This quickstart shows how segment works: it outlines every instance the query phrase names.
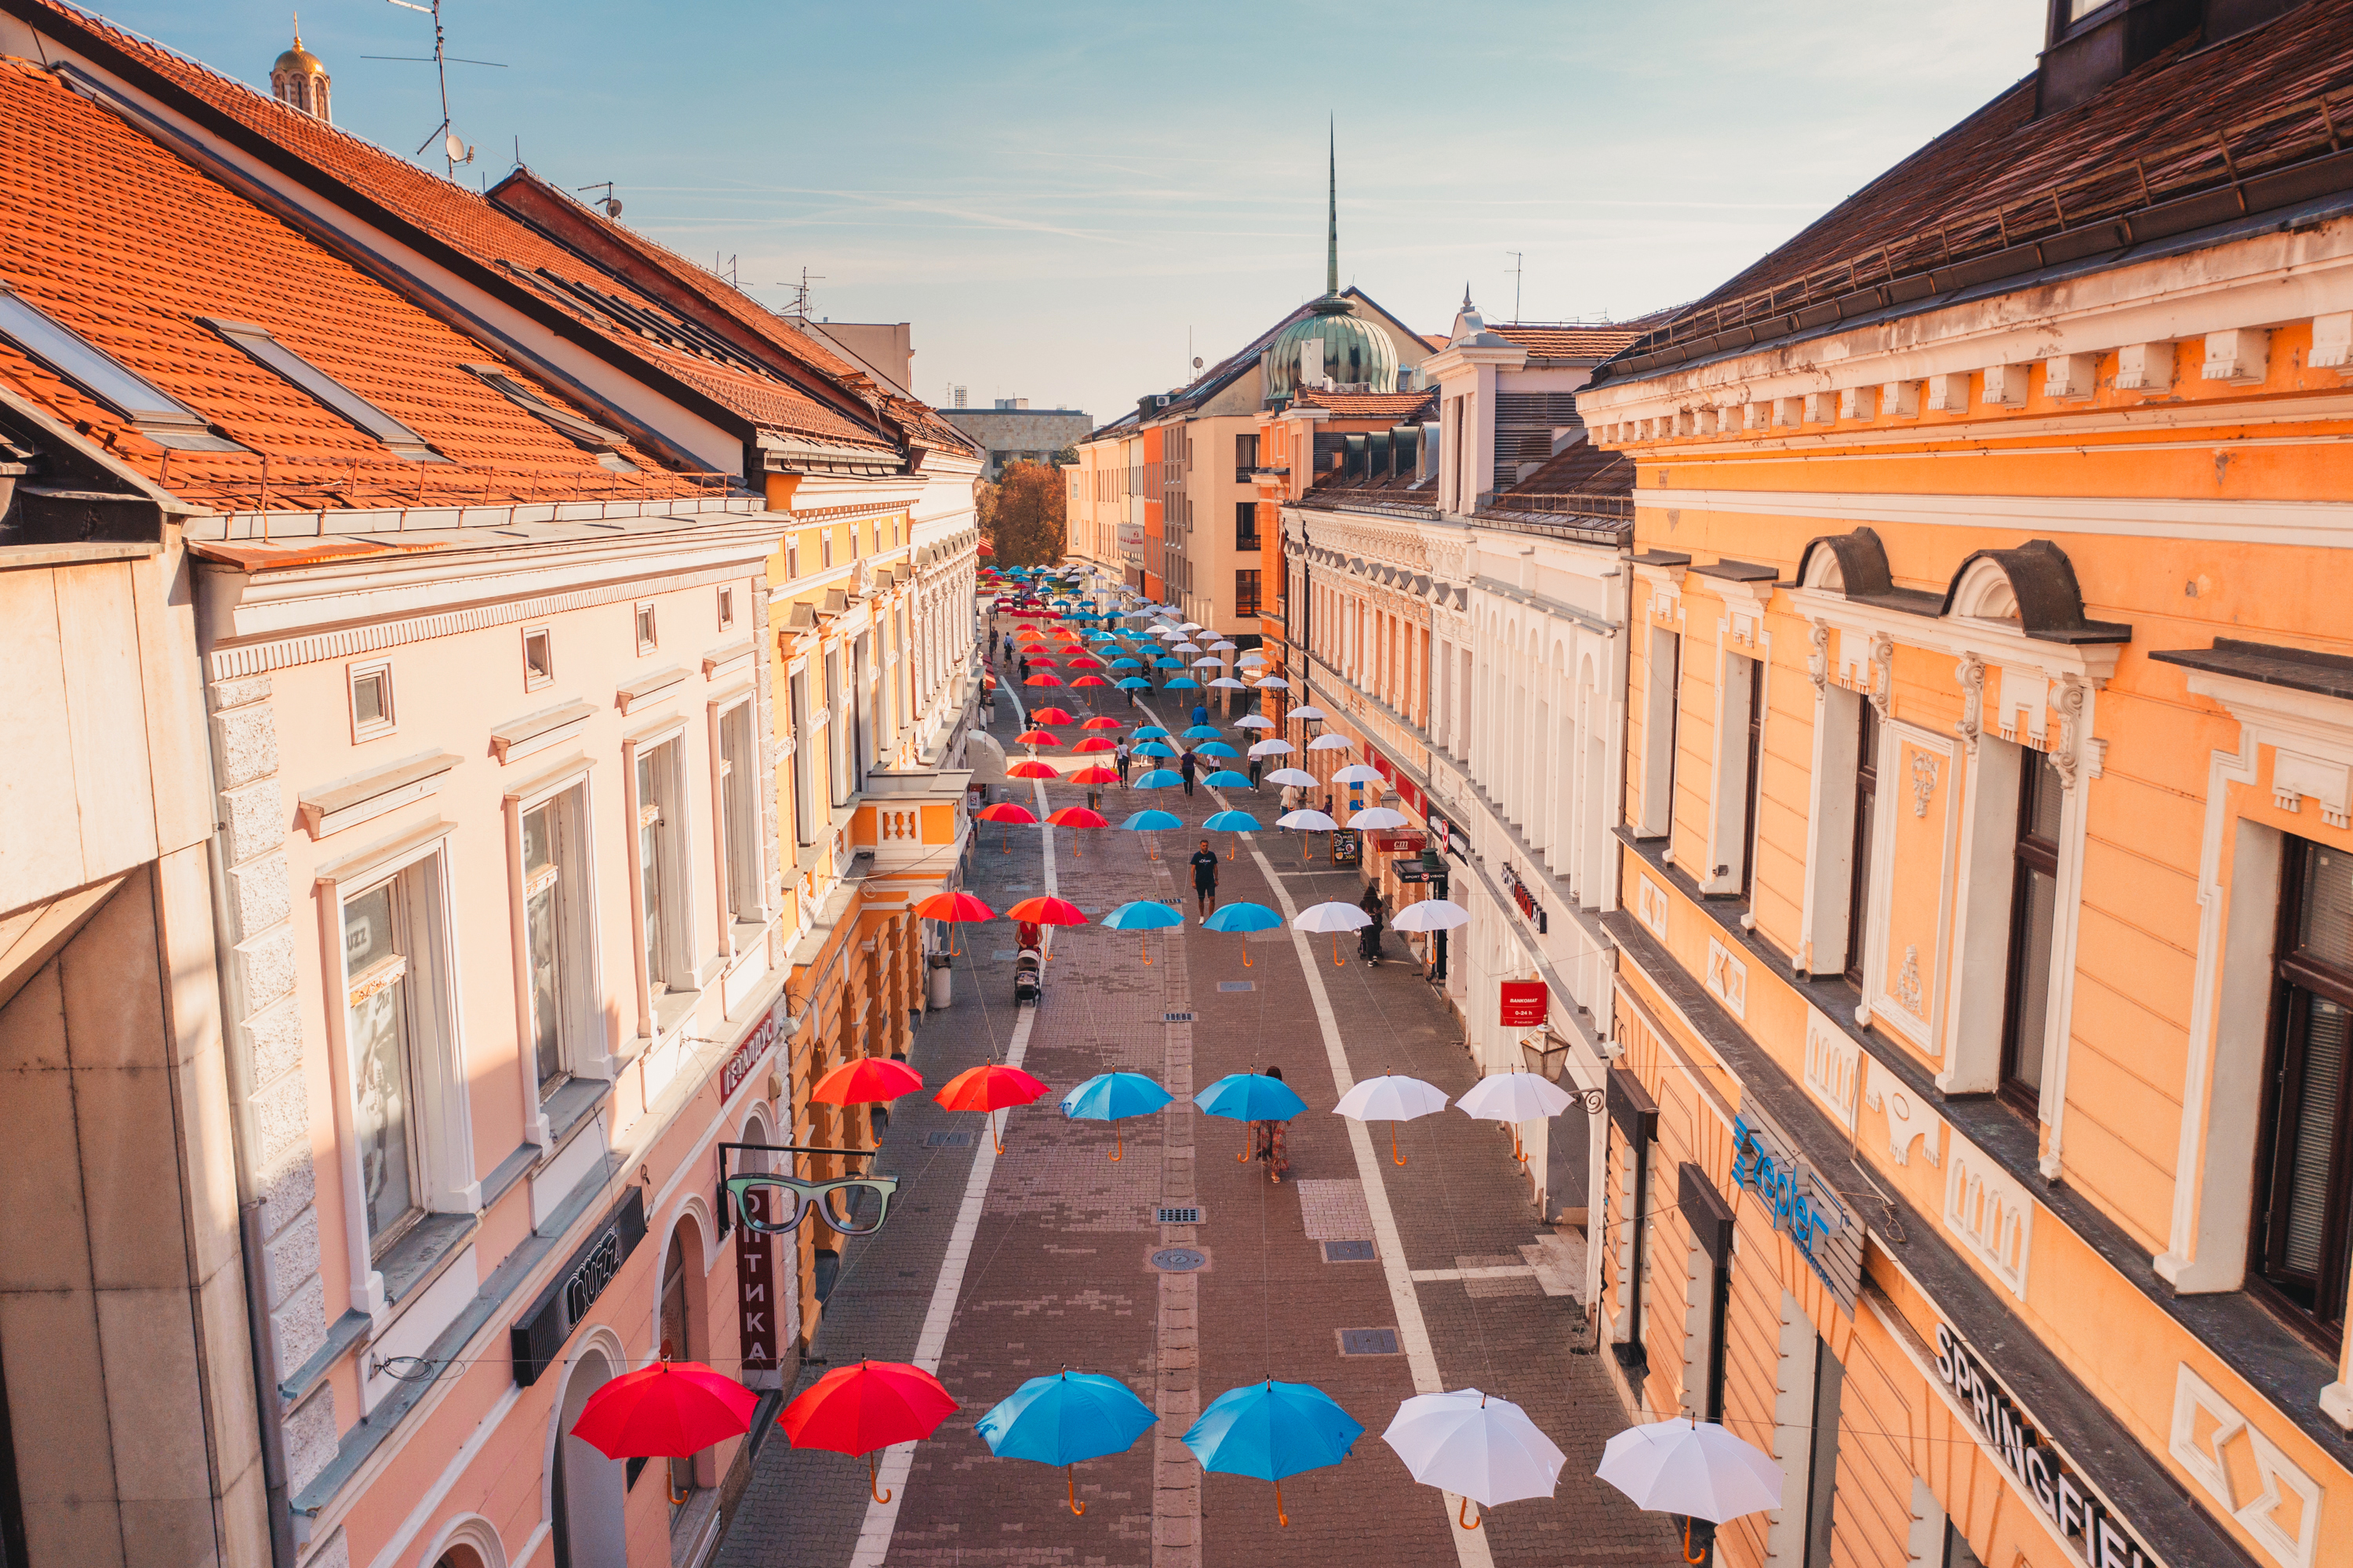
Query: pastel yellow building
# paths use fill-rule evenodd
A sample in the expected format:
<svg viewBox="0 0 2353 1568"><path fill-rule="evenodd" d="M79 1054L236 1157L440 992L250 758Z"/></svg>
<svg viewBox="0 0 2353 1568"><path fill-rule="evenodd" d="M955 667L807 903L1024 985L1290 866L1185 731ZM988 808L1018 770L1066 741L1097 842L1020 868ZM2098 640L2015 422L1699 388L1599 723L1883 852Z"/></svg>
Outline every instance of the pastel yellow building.
<svg viewBox="0 0 2353 1568"><path fill-rule="evenodd" d="M2091 6L2054 0L2040 70L1600 370L1578 403L1597 439L1637 461L1617 1001L1600 1331L1630 1405L1719 1420L1781 1462L1784 1506L1727 1524L1710 1550L1739 1563L2314 1564L2353 1563L2353 1409L2344 1332L2353 1192L2347 1055L2353 995L2353 540L2342 498L2353 483L2353 196L2336 127L2353 105L2353 5Z"/></svg>

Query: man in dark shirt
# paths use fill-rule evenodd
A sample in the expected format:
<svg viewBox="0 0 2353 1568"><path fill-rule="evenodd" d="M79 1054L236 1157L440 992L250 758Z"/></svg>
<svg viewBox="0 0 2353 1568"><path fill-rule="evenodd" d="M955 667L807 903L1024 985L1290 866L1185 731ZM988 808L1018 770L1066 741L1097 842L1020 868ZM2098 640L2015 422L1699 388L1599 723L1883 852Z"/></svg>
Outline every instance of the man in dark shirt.
<svg viewBox="0 0 2353 1568"><path fill-rule="evenodd" d="M1192 724L1198 726L1206 725L1208 721L1208 710L1205 705L1197 704L1192 710Z"/></svg>
<svg viewBox="0 0 2353 1568"><path fill-rule="evenodd" d="M1193 796L1196 775L1199 765L1193 751L1188 749L1183 753L1179 760L1179 766L1184 791L1187 797Z"/></svg>
<svg viewBox="0 0 2353 1568"><path fill-rule="evenodd" d="M1219 865L1219 860L1207 839L1202 839L1197 853L1190 859L1197 901L1197 914L1205 916L1215 908Z"/></svg>

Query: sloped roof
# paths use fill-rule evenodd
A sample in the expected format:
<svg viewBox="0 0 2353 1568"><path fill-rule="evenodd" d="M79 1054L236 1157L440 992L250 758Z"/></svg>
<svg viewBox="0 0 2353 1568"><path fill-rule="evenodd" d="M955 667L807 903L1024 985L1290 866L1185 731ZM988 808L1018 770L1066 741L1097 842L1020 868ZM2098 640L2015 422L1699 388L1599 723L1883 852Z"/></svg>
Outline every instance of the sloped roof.
<svg viewBox="0 0 2353 1568"><path fill-rule="evenodd" d="M1388 418L1395 422L1406 422L1423 413L1434 418L1436 395L1430 391L1384 393L1348 393L1312 390L1298 394L1293 400L1296 404L1323 408L1340 417L1353 418Z"/></svg>
<svg viewBox="0 0 2353 1568"><path fill-rule="evenodd" d="M1631 459L1620 452L1599 448L1588 440L1579 440L1552 456L1536 471L1496 495L1496 505L1508 507L1514 498L1561 495L1599 496L1631 496L1636 468Z"/></svg>
<svg viewBox="0 0 2353 1568"><path fill-rule="evenodd" d="M1818 220L1630 347L1614 375L1835 325L1842 318L1926 302L1947 292L2187 233L2339 189L2346 180L2328 164L2353 117L2353 0L2313 0L2279 18L2208 48L2196 31L2075 106L2035 120L2035 79L2030 75L1871 182Z"/></svg>
<svg viewBox="0 0 2353 1568"><path fill-rule="evenodd" d="M891 450L895 445L863 409L855 414L727 349L724 344L506 212L483 195L431 174L375 145L59 0L10 0L11 9L30 13L62 35L88 38L94 55L116 55L132 79L144 73L167 99L206 119L217 119L295 158L359 200L355 210L444 247L492 275L488 281L512 295L517 286L543 308L567 317L754 426L824 444Z"/></svg>
<svg viewBox="0 0 2353 1568"><path fill-rule="evenodd" d="M618 474L463 366L483 364L529 384L523 372L213 181L30 61L0 58L0 281L37 310L207 419L247 451L164 451L116 412L0 336L0 376L166 489L219 509L342 507L694 494L699 487L621 444L641 474ZM450 462L411 462L202 323L205 317L259 324L288 348L416 432Z"/></svg>
<svg viewBox="0 0 2353 1568"><path fill-rule="evenodd" d="M1531 359L1579 359L1599 361L1626 347L1642 335L1641 328L1623 324L1594 323L1489 323L1486 330L1526 349Z"/></svg>

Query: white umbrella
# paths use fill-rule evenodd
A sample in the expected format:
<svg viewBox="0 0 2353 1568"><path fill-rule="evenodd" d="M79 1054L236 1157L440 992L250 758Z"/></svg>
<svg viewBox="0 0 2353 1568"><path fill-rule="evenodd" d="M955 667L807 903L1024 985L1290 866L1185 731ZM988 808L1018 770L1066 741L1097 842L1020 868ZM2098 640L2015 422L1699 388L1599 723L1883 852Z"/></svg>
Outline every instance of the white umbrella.
<svg viewBox="0 0 2353 1568"><path fill-rule="evenodd" d="M1434 1086L1410 1076L1386 1075L1359 1082L1339 1099L1334 1113L1361 1121L1388 1120L1393 1123L1411 1119L1445 1108L1447 1097ZM1394 1124L1392 1128L1392 1154L1394 1162L1401 1167L1409 1161L1398 1150Z"/></svg>
<svg viewBox="0 0 2353 1568"><path fill-rule="evenodd" d="M1544 1119L1561 1113L1574 1099L1556 1085L1535 1074L1515 1071L1483 1077L1455 1102L1458 1108L1475 1118L1514 1124L1515 1158L1525 1163L1525 1155L1518 1136L1517 1123Z"/></svg>
<svg viewBox="0 0 2353 1568"><path fill-rule="evenodd" d="M1281 829L1305 832L1332 832L1337 829L1336 821L1324 812L1311 809L1302 809L1279 817L1276 826ZM1361 925L1366 922L1360 918L1356 924ZM1354 906L1340 906L1352 910Z"/></svg>
<svg viewBox="0 0 2353 1568"><path fill-rule="evenodd" d="M1351 748L1352 743L1342 736L1328 733L1318 736L1309 743L1309 750L1345 750Z"/></svg>
<svg viewBox="0 0 2353 1568"><path fill-rule="evenodd" d="M1319 722L1324 720L1327 716L1324 711L1310 705L1303 705L1293 709L1290 716L1295 719L1311 722Z"/></svg>
<svg viewBox="0 0 2353 1568"><path fill-rule="evenodd" d="M1287 767L1271 771L1265 776L1267 781L1281 786L1293 786L1304 789L1315 786L1319 781L1311 774L1300 768Z"/></svg>
<svg viewBox="0 0 2353 1568"><path fill-rule="evenodd" d="M1254 649L1240 652L1236 662L1242 667L1254 668L1263 666L1267 662L1265 654Z"/></svg>
<svg viewBox="0 0 2353 1568"><path fill-rule="evenodd" d="M1332 782L1338 784L1375 784L1384 782L1383 776L1375 768L1366 764L1354 764L1340 769L1332 776Z"/></svg>
<svg viewBox="0 0 2353 1568"><path fill-rule="evenodd" d="M1204 630L1199 623L1189 621L1182 622L1182 630L1187 632L1195 632Z"/></svg>
<svg viewBox="0 0 2353 1568"><path fill-rule="evenodd" d="M1627 1495L1639 1508L1722 1522L1747 1513L1781 1508L1785 1478L1781 1467L1761 1451L1715 1424L1700 1424L1683 1417L1630 1427L1609 1439L1595 1475ZM1689 1556L1688 1526L1684 1552Z"/></svg>
<svg viewBox="0 0 2353 1568"><path fill-rule="evenodd" d="M1360 928L1370 924L1370 917L1356 906L1336 902L1326 902L1313 906L1294 916L1292 923L1295 929L1307 932L1329 932L1332 936L1333 961L1335 967L1345 965L1336 942L1339 932ZM1328 829L1331 820L1321 812L1301 811L1279 820L1278 826L1291 823L1294 818L1309 817L1316 819Z"/></svg>
<svg viewBox="0 0 2353 1568"><path fill-rule="evenodd" d="M1187 640L1171 645L1170 652L1174 653L1199 653L1203 652L1199 646Z"/></svg>
<svg viewBox="0 0 2353 1568"><path fill-rule="evenodd" d="M1237 648L1237 644L1229 640L1219 640L1208 645L1212 652L1229 652L1233 651Z"/></svg>
<svg viewBox="0 0 2353 1568"><path fill-rule="evenodd" d="M1236 727L1250 729L1271 729L1275 727L1273 722L1260 715L1251 714L1236 720ZM1237 682L1233 683L1239 687L1240 683Z"/></svg>
<svg viewBox="0 0 2353 1568"><path fill-rule="evenodd" d="M1405 906L1392 923L1393 928L1402 932L1430 932L1451 929L1467 925L1472 917L1467 910L1447 899L1425 898Z"/></svg>
<svg viewBox="0 0 2353 1568"><path fill-rule="evenodd" d="M1269 737L1254 742L1249 749L1249 757L1255 758L1289 754L1295 749L1289 742L1274 737Z"/></svg>
<svg viewBox="0 0 2353 1568"><path fill-rule="evenodd" d="M1289 683L1278 676L1268 676L1261 679L1254 683L1259 689L1287 690L1291 688Z"/></svg>
<svg viewBox="0 0 2353 1568"><path fill-rule="evenodd" d="M1515 1404L1471 1389L1413 1396L1403 1403L1383 1436L1418 1482L1449 1490L1466 1499L1457 1517L1466 1529L1478 1527L1466 1514L1469 1500L1488 1508L1503 1502L1554 1495L1566 1456Z"/></svg>
<svg viewBox="0 0 2353 1568"><path fill-rule="evenodd" d="M1222 667L1222 662L1214 656L1206 655L1192 662L1191 667L1195 669L1214 669Z"/></svg>
<svg viewBox="0 0 2353 1568"><path fill-rule="evenodd" d="M1229 677L1220 676L1208 683L1208 689L1230 690L1248 690L1243 683Z"/></svg>
<svg viewBox="0 0 2353 1568"><path fill-rule="evenodd" d="M1356 812L1350 817L1347 825L1351 831L1366 832L1396 831L1409 825L1409 820L1403 813L1388 808L1372 807Z"/></svg>

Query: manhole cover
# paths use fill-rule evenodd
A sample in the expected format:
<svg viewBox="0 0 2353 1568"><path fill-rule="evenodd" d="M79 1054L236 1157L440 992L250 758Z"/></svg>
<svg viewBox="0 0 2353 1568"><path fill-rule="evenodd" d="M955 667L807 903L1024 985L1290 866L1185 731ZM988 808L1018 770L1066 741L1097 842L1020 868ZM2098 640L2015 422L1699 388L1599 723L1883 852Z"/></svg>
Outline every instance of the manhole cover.
<svg viewBox="0 0 2353 1568"><path fill-rule="evenodd" d="M942 1132L935 1131L926 1135L924 1141L927 1148L963 1148L971 1146L973 1135L970 1131Z"/></svg>
<svg viewBox="0 0 2353 1568"><path fill-rule="evenodd" d="M1247 980L1234 981L1218 981L1218 990L1221 992L1249 992L1254 991L1255 986L1253 981Z"/></svg>
<svg viewBox="0 0 2353 1568"><path fill-rule="evenodd" d="M1195 1014L1189 1011L1183 1012L1168 1012L1164 1013L1164 1023L1188 1023L1194 1022Z"/></svg>
<svg viewBox="0 0 2353 1568"><path fill-rule="evenodd" d="M1341 1240L1323 1242L1324 1260L1329 1263L1377 1260L1374 1243L1368 1240Z"/></svg>
<svg viewBox="0 0 2353 1568"><path fill-rule="evenodd" d="M1018 957L1018 949L993 949L992 954L992 959L996 961L1006 961L1013 959Z"/></svg>
<svg viewBox="0 0 2353 1568"><path fill-rule="evenodd" d="M1201 1223L1201 1210L1198 1207L1163 1207L1156 1210L1156 1223L1164 1224L1198 1224Z"/></svg>
<svg viewBox="0 0 2353 1568"><path fill-rule="evenodd" d="M1400 1353L1397 1332L1394 1328L1345 1329L1338 1330L1341 1355L1395 1355Z"/></svg>
<svg viewBox="0 0 2353 1568"><path fill-rule="evenodd" d="M1207 1262L1205 1254L1190 1248L1175 1247L1160 1249L1151 1255L1151 1263L1156 1268L1170 1272L1187 1272L1201 1268Z"/></svg>

